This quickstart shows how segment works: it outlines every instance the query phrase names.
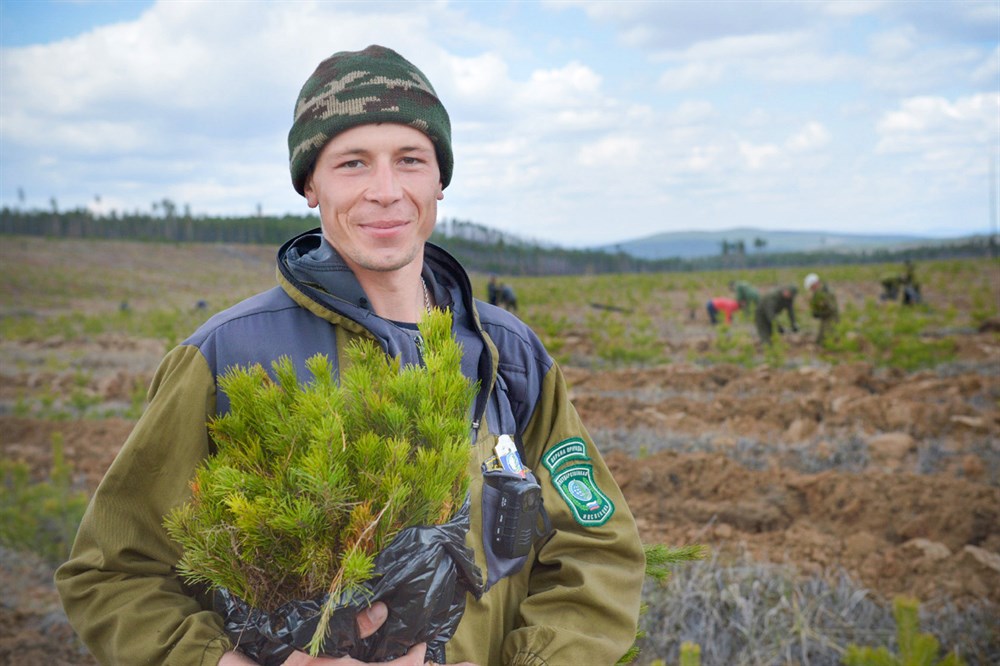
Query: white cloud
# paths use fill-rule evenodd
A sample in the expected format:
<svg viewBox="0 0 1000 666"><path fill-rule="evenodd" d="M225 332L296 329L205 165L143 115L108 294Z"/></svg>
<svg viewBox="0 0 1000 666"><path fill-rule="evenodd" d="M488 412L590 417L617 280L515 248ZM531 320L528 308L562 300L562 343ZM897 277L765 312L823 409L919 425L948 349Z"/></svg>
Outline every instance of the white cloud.
<svg viewBox="0 0 1000 666"><path fill-rule="evenodd" d="M745 141L740 141L738 145L740 154L742 156L746 166L752 170L757 170L772 162L781 155L781 151L777 146L770 144L765 144L755 145Z"/></svg>
<svg viewBox="0 0 1000 666"><path fill-rule="evenodd" d="M710 102L706 100L685 100L674 111L669 113L666 117L665 122L672 126L694 124L703 124L717 117L717 112L715 106Z"/></svg>
<svg viewBox="0 0 1000 666"><path fill-rule="evenodd" d="M784 33L765 33L745 35L727 36L697 43L682 52L683 58L691 60L735 60L782 54L793 52L800 52L809 48L814 38L807 31L797 31Z"/></svg>
<svg viewBox="0 0 1000 666"><path fill-rule="evenodd" d="M580 164L589 167L605 167L611 169L617 169L630 166L636 163L643 148L643 144L637 138L628 136L609 136L591 144L583 146L578 150L577 159Z"/></svg>
<svg viewBox="0 0 1000 666"><path fill-rule="evenodd" d="M691 148L689 156L685 163L685 167L690 170L696 172L704 172L709 171L716 167L725 154L724 147L717 145L709 145L705 146L695 146Z"/></svg>
<svg viewBox="0 0 1000 666"><path fill-rule="evenodd" d="M873 35L869 38L869 49L872 55L879 59L897 59L912 54L917 47L919 36L913 26L908 25L896 29L884 31Z"/></svg>
<svg viewBox="0 0 1000 666"><path fill-rule="evenodd" d="M668 69L660 75L658 82L660 88L667 91L677 91L703 87L717 83L721 81L726 71L726 65L718 62L689 62L679 66Z"/></svg>
<svg viewBox="0 0 1000 666"><path fill-rule="evenodd" d="M698 90L726 83L757 81L799 84L829 81L848 77L859 66L856 58L846 54L820 50L819 35L806 31L733 36L696 43L683 51L657 55L656 60L663 60L671 64L660 75L657 83L660 89L666 91Z"/></svg>
<svg viewBox="0 0 1000 666"><path fill-rule="evenodd" d="M908 156L905 169L936 172L950 180L962 180L982 174L985 169L985 157L1000 141L1000 93L971 95L951 101L942 97L918 97L904 100L898 109L884 114L876 128L880 136L876 149L877 154Z"/></svg>
<svg viewBox="0 0 1000 666"><path fill-rule="evenodd" d="M973 96L960 98L953 102L941 97L919 97L904 100L900 109L885 114L878 125L878 131L886 137L898 137L913 136L918 132L938 131L951 132L971 130L985 138L987 134L996 134L998 114L1000 110L1000 94L979 94Z"/></svg>
<svg viewBox="0 0 1000 666"><path fill-rule="evenodd" d="M971 75L971 79L975 84L996 89L1000 80L1000 46L997 46L989 55L985 57L982 63L974 69Z"/></svg>
<svg viewBox="0 0 1000 666"><path fill-rule="evenodd" d="M824 13L833 16L844 16L848 17L861 16L874 13L886 4L883 0L833 0L822 4L822 9Z"/></svg>
<svg viewBox="0 0 1000 666"><path fill-rule="evenodd" d="M494 3L158 2L139 18L41 46L4 49L0 55L0 148L0 204L12 203L19 184L43 206L53 194L64 208L102 196L102 208L149 208L149 202L168 197L199 212L248 214L260 202L266 212L307 212L288 182L285 141L295 96L318 62L332 53L383 42L421 66L445 102L453 122L456 174L441 211L536 237L552 232L576 244L702 224L783 227L826 224L822 216L801 220L802 206L829 212L839 229L846 218L868 232L905 217L910 228L943 223L929 211L947 211L948 220L972 219L985 199L966 182L986 165L981 152L998 141L1000 51L995 38L996 3L828 3L727 2L721 10L718 3L604 2L498 5Z"/></svg>
<svg viewBox="0 0 1000 666"><path fill-rule="evenodd" d="M577 62L572 62L557 69L537 70L532 73L529 80L518 93L520 104L554 108L566 108L580 105L596 97L600 90L601 77L590 68Z"/></svg>
<svg viewBox="0 0 1000 666"><path fill-rule="evenodd" d="M824 147L829 144L831 138L829 133L825 127L820 122L813 121L806 124L800 131L793 135L787 140L786 145L787 149L793 153L811 151Z"/></svg>
<svg viewBox="0 0 1000 666"><path fill-rule="evenodd" d="M508 76L508 67L501 57L493 53L488 53L468 58L449 57L449 63L453 90L461 97L471 100L489 100L493 101L504 98L510 91L513 85Z"/></svg>

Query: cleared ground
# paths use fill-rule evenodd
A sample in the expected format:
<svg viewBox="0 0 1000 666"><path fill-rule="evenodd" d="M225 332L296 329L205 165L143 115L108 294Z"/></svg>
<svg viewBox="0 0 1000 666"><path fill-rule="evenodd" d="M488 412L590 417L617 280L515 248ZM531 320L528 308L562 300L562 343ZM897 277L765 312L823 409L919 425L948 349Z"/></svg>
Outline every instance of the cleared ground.
<svg viewBox="0 0 1000 666"><path fill-rule="evenodd" d="M517 280L523 318L542 327L564 365L577 407L607 457L648 542L709 544L720 564L745 556L759 562L792 564L803 577L843 571L880 601L905 592L932 604L1000 603L1000 334L968 318L974 308L1000 301L998 264L983 261L975 268L982 281L935 279L924 286L929 305L952 310L947 324L917 333L930 339L954 341L952 355L929 368L909 371L821 352L812 341L813 327L800 301L798 312L803 331L783 337L781 364L718 362L718 329L710 326L699 304L723 290L726 276L695 278L663 277L661 290L616 300L635 311L637 302L655 304L654 309L608 317L602 283L561 279L558 289L578 285L578 297L542 303L543 280ZM133 425L136 405L163 352L213 311L273 284L273 249L236 246L177 246L4 238L1 247L4 336L0 344L0 456L28 462L38 479L49 473L53 436L61 437L79 488L92 491ZM72 640L50 582L51 567L24 554L0 548L0 661L17 658L19 663L84 664L93 662ZM600 356L601 338L591 327L622 322L626 332L639 319L659 337L659 357L623 366ZM878 297L873 268L833 284L844 306ZM755 275L763 284L800 280L801 269ZM752 324L738 316L732 331L752 330ZM49 323L31 330L28 321Z"/></svg>

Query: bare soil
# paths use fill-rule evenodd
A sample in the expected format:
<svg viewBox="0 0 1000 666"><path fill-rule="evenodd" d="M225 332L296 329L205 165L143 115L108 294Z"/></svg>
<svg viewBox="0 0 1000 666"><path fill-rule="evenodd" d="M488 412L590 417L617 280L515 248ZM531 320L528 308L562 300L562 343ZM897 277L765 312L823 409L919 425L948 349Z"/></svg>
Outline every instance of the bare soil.
<svg viewBox="0 0 1000 666"><path fill-rule="evenodd" d="M638 522L644 541L670 544L703 543L721 553L747 552L763 561L792 563L806 576L841 568L877 595L914 594L926 601L1000 600L1000 337L995 331L961 333L956 361L934 370L908 373L863 364L831 365L810 360L808 340L797 341L803 360L784 368L697 365L684 360L713 334L703 323L678 342L675 362L654 367L608 370L566 367L575 405L602 448ZM129 433L134 421L119 417L63 421L16 416L12 406L20 397L43 388L67 391L75 384L74 371L44 361L55 356L84 363L89 370L85 389L108 405L126 405L149 380L165 348L160 342L108 334L72 341L57 339L0 342L0 457L28 462L38 479L50 470L52 437L60 432L79 487L92 491ZM0 663L43 664L94 664L72 636L51 583L52 567L30 555L0 548Z"/></svg>

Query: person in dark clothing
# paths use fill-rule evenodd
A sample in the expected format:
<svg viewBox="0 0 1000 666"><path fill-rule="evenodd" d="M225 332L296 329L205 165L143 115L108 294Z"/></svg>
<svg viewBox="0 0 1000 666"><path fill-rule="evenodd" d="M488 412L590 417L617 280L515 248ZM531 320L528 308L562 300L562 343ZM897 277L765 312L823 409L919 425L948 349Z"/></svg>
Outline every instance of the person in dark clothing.
<svg viewBox="0 0 1000 666"><path fill-rule="evenodd" d="M880 296L880 301L894 301L898 299L902 278L898 275L885 275L880 281L882 288Z"/></svg>
<svg viewBox="0 0 1000 666"><path fill-rule="evenodd" d="M904 262L903 274L885 275L880 281L883 290L879 297L881 301L897 301L902 292L902 305L913 305L918 304L922 301L921 288L915 274L915 263L908 259Z"/></svg>
<svg viewBox="0 0 1000 666"><path fill-rule="evenodd" d="M784 327L775 320L783 312L787 312L790 325L792 331L799 331L795 319L794 300L798 289L793 285L788 285L770 292L762 298L755 314L755 323L758 334L762 342L770 345L775 326L779 333L784 333Z"/></svg>
<svg viewBox="0 0 1000 666"><path fill-rule="evenodd" d="M498 304L500 289L495 274L489 278L487 289L487 299L489 303L494 306Z"/></svg>
<svg viewBox="0 0 1000 666"><path fill-rule="evenodd" d="M495 275L490 277L487 287L488 302L492 305L498 306L513 312L517 312L517 298L514 289L509 285L498 282Z"/></svg>
<svg viewBox="0 0 1000 666"><path fill-rule="evenodd" d="M739 304L740 309L750 314L759 306L760 299L760 295L757 289L747 282L742 280L730 281L729 285L730 289L734 292L736 300Z"/></svg>
<svg viewBox="0 0 1000 666"><path fill-rule="evenodd" d="M907 259L904 263L904 272L901 278L901 283L903 295L903 305L912 305L919 304L922 300L921 296L920 285L916 278L915 271L915 263L911 260Z"/></svg>
<svg viewBox="0 0 1000 666"><path fill-rule="evenodd" d="M835 296L826 283L820 280L817 274L811 273L804 279L804 285L811 298L809 302L811 315L819 321L819 328L816 339L817 344L823 343L833 326L839 319L839 307Z"/></svg>
<svg viewBox="0 0 1000 666"><path fill-rule="evenodd" d="M501 283L499 291L498 305L512 312L516 312L518 308L517 297L513 288L509 285Z"/></svg>

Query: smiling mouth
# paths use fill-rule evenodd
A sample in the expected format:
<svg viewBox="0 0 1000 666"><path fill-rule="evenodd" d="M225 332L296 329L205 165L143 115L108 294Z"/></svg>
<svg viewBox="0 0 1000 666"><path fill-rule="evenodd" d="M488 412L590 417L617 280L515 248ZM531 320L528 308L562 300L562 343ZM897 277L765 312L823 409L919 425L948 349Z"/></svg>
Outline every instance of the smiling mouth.
<svg viewBox="0 0 1000 666"><path fill-rule="evenodd" d="M367 229L378 230L390 230L405 226L409 223L404 220L393 220L389 221L382 221L366 223L361 226Z"/></svg>
<svg viewBox="0 0 1000 666"><path fill-rule="evenodd" d="M361 225L361 229L366 233L376 238L388 238L397 235L409 226L409 222L404 220L394 220L390 221L381 221L373 222Z"/></svg>

